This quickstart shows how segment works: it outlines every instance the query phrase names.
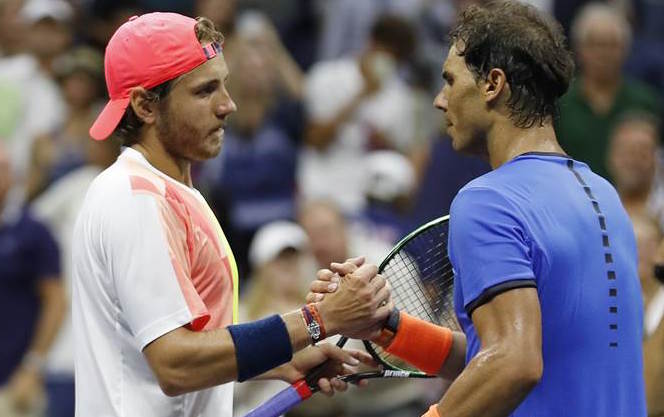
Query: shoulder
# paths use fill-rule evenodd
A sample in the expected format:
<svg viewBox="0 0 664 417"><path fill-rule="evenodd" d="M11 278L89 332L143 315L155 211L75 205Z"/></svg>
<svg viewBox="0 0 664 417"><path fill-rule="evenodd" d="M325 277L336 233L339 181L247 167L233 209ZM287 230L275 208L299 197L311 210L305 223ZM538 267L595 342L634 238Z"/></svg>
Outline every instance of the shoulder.
<svg viewBox="0 0 664 417"><path fill-rule="evenodd" d="M157 214L156 208L166 204L164 180L152 173L146 168L132 160L120 159L96 177L91 183L85 198L83 213L90 221L98 222L98 226L109 231L119 231L123 228L141 227L141 216Z"/></svg>
<svg viewBox="0 0 664 417"><path fill-rule="evenodd" d="M512 174L512 169L508 166L504 166L498 169L490 171L468 182L457 194L454 200L479 199L487 198L494 199L506 198L510 191L508 185L508 179Z"/></svg>
<svg viewBox="0 0 664 417"><path fill-rule="evenodd" d="M459 219L467 219L499 212L505 210L512 210L515 208L508 193L503 190L491 187L484 183L470 184L460 190L453 200L450 210L451 221Z"/></svg>

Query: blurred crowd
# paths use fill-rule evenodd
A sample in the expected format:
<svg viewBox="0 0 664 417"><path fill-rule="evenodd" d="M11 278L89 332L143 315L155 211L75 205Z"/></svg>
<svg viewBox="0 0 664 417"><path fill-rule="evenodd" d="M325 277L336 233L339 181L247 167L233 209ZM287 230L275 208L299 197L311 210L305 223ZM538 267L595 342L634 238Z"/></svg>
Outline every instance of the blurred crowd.
<svg viewBox="0 0 664 417"><path fill-rule="evenodd" d="M0 416L73 416L74 395L72 338L69 320L71 230L88 185L121 152L117 141L94 142L87 132L105 100L103 48L117 27L133 15L157 10L209 17L225 35L224 53L230 69L229 90L238 108L227 126L221 155L194 167L194 183L208 199L233 248L241 275L241 316L251 320L300 307L316 269L358 254L377 264L395 242L418 225L447 213L455 193L467 182L491 169L484 160L455 154L442 132L443 116L431 104L442 83L441 66L449 48L447 34L458 12L473 0L0 0L0 334ZM654 274L655 264L664 264L664 159L661 154L664 83L664 5L661 0L620 0L596 3L583 0L528 0L561 21L577 60L577 76L562 101L555 125L558 139L567 153L613 183L634 223L639 249L639 271L643 289L645 373L650 416L664 416L664 285ZM317 398L288 414L326 417L417 416L444 390L446 382L381 382L332 398ZM236 385L236 411L239 416L284 386L280 383L250 382Z"/></svg>

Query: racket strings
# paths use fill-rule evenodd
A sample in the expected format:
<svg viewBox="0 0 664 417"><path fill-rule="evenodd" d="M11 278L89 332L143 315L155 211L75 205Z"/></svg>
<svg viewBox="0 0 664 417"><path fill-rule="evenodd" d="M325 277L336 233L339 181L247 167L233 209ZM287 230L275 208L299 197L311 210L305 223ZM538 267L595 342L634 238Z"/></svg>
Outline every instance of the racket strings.
<svg viewBox="0 0 664 417"><path fill-rule="evenodd" d="M406 242L382 268L381 273L392 286L392 298L397 308L415 317L456 330L460 329L454 313L453 287L454 283L454 272L447 255L448 225L446 221L436 224L418 233ZM378 346L372 344L373 348L381 359L393 367L409 371L418 371L417 369L388 353Z"/></svg>

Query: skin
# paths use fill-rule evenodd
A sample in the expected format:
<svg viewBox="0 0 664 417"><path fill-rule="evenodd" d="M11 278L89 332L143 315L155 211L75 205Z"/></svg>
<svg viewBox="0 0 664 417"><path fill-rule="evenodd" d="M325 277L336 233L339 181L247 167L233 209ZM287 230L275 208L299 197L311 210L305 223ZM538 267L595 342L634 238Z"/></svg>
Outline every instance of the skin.
<svg viewBox="0 0 664 417"><path fill-rule="evenodd" d="M223 128L229 115L237 109L226 88L229 72L224 58L221 54L175 80L166 99L160 102L151 101L143 88L135 88L131 94L131 105L135 113L143 122L138 143L132 147L141 153L153 166L183 184L191 186L191 162L212 158L220 152L223 140ZM238 375L234 343L227 328L204 332L194 332L182 327L166 334L147 345L143 352L164 393L171 397L236 380ZM317 306L329 336L345 331L370 332L388 316L390 307L388 289L383 278L378 276L376 265L365 265L341 281L335 298L329 297ZM261 376L293 382L308 370L329 358L333 360L328 377L336 374L343 364L356 365L359 360L370 360L366 355L345 352L333 346L306 349L295 355L292 361ZM288 331L293 353L306 348L311 342L300 312L296 311L281 315ZM333 389L344 390L347 386L338 380L325 378L318 382L322 390L329 394Z"/></svg>
<svg viewBox="0 0 664 417"><path fill-rule="evenodd" d="M657 128L650 122L633 120L622 123L615 130L611 140L607 158L608 166L623 204L630 215L645 215L647 211L646 205L650 195L655 176L656 164L656 154L658 143Z"/></svg>
<svg viewBox="0 0 664 417"><path fill-rule="evenodd" d="M481 343L480 351L464 368L462 359L466 348L465 336L456 332L451 354L439 373L456 378L437 405L438 415L446 417L505 417L511 414L540 380L543 372L541 314L537 290L533 288L518 288L501 293L472 312L471 318ZM448 125L447 131L456 151L485 157L494 169L525 152L543 152L564 154L556 139L551 120L529 128L516 127L510 117L506 103L511 91L503 70L499 68L490 69L486 80L476 80L466 65L463 57L458 55L457 45L453 45L443 66L444 85L434 101L434 106L444 112ZM353 267L345 265L333 265L330 271L318 274L318 280L312 283L309 299L325 299L331 291L329 285L335 273Z"/></svg>
<svg viewBox="0 0 664 417"><path fill-rule="evenodd" d="M349 257L347 253L349 243L346 230L346 223L340 211L332 205L324 202L310 202L301 209L298 217L298 221L305 231L309 239L309 244L312 252L320 268L329 266L333 262L340 262Z"/></svg>
<svg viewBox="0 0 664 417"><path fill-rule="evenodd" d="M540 125L536 124L530 128L520 128L515 126L509 115L509 110L506 104L510 94L505 72L498 67L490 70L486 81L477 82L465 63L463 57L459 56L456 45L451 48L443 67L442 75L445 82L434 101L434 106L444 112L448 124L447 133L451 138L453 148L458 152L482 156L487 159L494 170L516 156L528 152L548 152L565 154L557 141L551 120Z"/></svg>

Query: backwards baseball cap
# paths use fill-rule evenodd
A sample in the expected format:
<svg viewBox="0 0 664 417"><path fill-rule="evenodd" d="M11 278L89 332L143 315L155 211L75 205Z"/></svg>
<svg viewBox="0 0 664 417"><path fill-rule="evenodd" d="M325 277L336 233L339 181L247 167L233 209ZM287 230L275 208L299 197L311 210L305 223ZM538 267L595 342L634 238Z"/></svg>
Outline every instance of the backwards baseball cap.
<svg viewBox="0 0 664 417"><path fill-rule="evenodd" d="M138 86L149 89L188 72L216 56L221 52L221 46L217 43L212 43L202 46L198 40L195 31L196 20L179 14L157 12L132 17L118 29L110 39L105 52L105 77L110 99L88 132L95 140L103 140L112 134L122 118L129 104L131 90Z"/></svg>

